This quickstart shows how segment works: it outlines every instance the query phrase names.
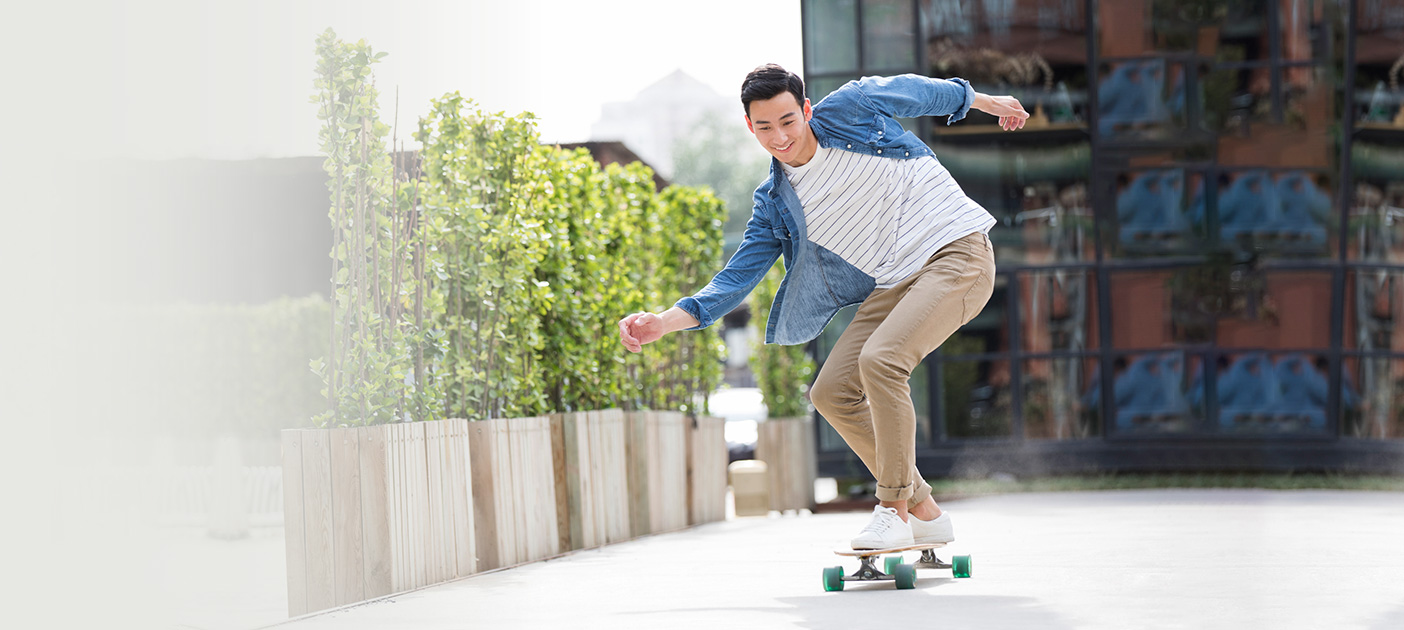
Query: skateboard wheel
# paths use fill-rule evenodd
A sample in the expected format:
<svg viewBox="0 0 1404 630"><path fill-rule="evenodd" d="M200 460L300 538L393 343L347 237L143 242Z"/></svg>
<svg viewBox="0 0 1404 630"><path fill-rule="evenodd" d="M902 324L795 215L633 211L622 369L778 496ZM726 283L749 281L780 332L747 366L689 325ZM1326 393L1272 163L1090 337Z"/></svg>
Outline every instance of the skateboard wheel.
<svg viewBox="0 0 1404 630"><path fill-rule="evenodd" d="M842 577L844 576L844 570L842 566L837 566L823 569L823 584L826 592L838 591L842 591L844 588Z"/></svg>
<svg viewBox="0 0 1404 630"><path fill-rule="evenodd" d="M898 556L890 556L885 558L884 573L893 574L895 567L901 564L903 559L899 554Z"/></svg>
<svg viewBox="0 0 1404 630"><path fill-rule="evenodd" d="M911 589L915 587L916 577L916 569L913 565L905 564L898 564L893 567L892 574L895 579L897 589Z"/></svg>
<svg viewBox="0 0 1404 630"><path fill-rule="evenodd" d="M972 571L972 561L971 556L966 555L962 556L954 556L952 560L953 575L957 578L967 578L971 577Z"/></svg>

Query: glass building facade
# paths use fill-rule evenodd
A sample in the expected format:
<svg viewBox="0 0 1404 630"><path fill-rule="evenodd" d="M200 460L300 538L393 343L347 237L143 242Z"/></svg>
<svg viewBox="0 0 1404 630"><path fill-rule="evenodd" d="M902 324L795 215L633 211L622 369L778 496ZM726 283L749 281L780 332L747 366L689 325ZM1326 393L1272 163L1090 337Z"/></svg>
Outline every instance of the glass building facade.
<svg viewBox="0 0 1404 630"><path fill-rule="evenodd" d="M1091 470L1289 470L1404 471L1404 332L1394 335L1395 309L1404 310L1404 0L803 0L804 74L812 103L859 76L906 73L965 78L983 93L1016 95L1033 115L1023 131L1001 132L994 118L976 111L954 126L933 118L901 121L927 142L965 190L1000 221L992 232L999 269L995 294L987 308L912 373L919 465L926 474L1028 473ZM867 474L836 432L818 421L821 474L838 476ZM848 307L810 347L821 364L857 307Z"/></svg>

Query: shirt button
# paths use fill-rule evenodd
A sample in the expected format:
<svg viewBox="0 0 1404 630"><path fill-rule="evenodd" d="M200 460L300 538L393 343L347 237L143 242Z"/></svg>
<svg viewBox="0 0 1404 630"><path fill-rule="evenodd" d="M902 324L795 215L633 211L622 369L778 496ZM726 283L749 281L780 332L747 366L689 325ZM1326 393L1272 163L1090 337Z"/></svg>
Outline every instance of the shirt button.
<svg viewBox="0 0 1404 630"><path fill-rule="evenodd" d="M879 149L877 150L877 154L881 154L883 150Z"/></svg>
<svg viewBox="0 0 1404 630"><path fill-rule="evenodd" d="M878 134L879 136L883 135L884 132L883 131L879 131Z"/></svg>
<svg viewBox="0 0 1404 630"><path fill-rule="evenodd" d="M852 148L852 144L847 144L847 148Z"/></svg>
<svg viewBox="0 0 1404 630"><path fill-rule="evenodd" d="M907 156L911 155L910 154L910 152L908 151L904 154Z"/></svg>

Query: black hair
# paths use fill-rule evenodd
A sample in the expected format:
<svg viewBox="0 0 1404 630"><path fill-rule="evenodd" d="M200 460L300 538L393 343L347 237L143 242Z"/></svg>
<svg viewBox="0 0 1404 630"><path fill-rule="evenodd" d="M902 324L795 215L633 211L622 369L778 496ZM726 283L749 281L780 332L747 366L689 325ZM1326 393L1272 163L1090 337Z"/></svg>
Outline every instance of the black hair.
<svg viewBox="0 0 1404 630"><path fill-rule="evenodd" d="M749 73L743 81L741 92L741 100L747 116L749 116L749 105L752 101L771 99L787 91L794 96L797 104L803 106L805 89L803 80L797 75L776 64L770 63L758 67Z"/></svg>

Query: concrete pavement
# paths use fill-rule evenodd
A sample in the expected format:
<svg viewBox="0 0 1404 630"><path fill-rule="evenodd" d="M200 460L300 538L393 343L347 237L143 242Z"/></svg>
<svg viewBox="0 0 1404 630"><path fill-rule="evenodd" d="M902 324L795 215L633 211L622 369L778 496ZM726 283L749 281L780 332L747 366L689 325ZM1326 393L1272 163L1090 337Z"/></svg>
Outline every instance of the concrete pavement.
<svg viewBox="0 0 1404 630"><path fill-rule="evenodd" d="M949 570L922 570L915 590L896 591L891 583L847 583L845 592L824 592L821 582L822 567L842 564L850 574L858 561L833 555L832 549L857 533L868 517L859 513L740 519L576 553L558 559L474 577L277 626L287 630L395 628L422 630L457 628L802 628L845 629L890 626L920 628L1404 628L1404 494L1330 491L1166 490L1008 495L948 502L958 540L939 556L972 555L973 578L954 580Z"/></svg>

